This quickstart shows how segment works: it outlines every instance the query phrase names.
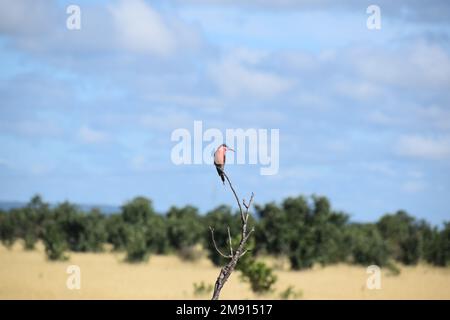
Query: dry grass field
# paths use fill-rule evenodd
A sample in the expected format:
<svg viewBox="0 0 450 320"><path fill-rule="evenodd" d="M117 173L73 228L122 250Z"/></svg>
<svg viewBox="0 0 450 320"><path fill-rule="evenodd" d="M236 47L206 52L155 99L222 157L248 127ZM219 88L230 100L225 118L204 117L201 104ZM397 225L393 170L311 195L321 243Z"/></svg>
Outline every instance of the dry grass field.
<svg viewBox="0 0 450 320"><path fill-rule="evenodd" d="M193 283L213 283L220 269L213 267L207 259L194 263L183 262L175 256L151 256L149 263L133 265L123 262L122 254L106 253L70 253L70 260L63 262L47 262L41 245L34 251L25 251L17 243L11 250L0 245L0 299L208 299L209 295L195 296L193 287ZM255 296L250 290L248 284L241 282L237 272L232 275L222 292L221 299L260 299L279 298L280 292L293 285L297 291L302 291L300 299L450 299L450 270L422 265L414 267L401 267L401 275L393 276L383 272L380 290L368 290L365 285L368 275L365 268L345 265L336 265L327 267L317 267L310 270L294 272L279 268L276 272L278 279L274 293L264 296ZM66 268L70 265L78 265L81 269L81 290L69 290L66 286L67 275Z"/></svg>

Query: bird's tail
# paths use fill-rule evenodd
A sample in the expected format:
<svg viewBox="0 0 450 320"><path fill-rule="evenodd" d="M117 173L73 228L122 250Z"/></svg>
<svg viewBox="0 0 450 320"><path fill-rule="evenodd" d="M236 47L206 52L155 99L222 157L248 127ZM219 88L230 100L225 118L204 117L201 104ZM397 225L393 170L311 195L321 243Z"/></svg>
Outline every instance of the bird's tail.
<svg viewBox="0 0 450 320"><path fill-rule="evenodd" d="M225 185L225 179L223 171L219 166L216 166L216 171L217 169L218 174L220 177L224 185Z"/></svg>

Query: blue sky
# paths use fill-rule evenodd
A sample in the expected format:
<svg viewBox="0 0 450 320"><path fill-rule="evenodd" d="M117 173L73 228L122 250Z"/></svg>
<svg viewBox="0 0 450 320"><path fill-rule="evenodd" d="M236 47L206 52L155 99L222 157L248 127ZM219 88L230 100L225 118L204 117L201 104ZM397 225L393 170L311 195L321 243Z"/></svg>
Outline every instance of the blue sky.
<svg viewBox="0 0 450 320"><path fill-rule="evenodd" d="M193 120L202 120L204 128L243 128L280 129L280 169L277 175L261 176L257 165L229 165L228 172L242 197L254 191L257 202L279 201L288 196L319 194L329 196L334 208L348 212L355 221L373 221L384 213L402 209L436 224L450 219L450 7L447 1L343 1L276 0L220 1L196 0L180 1L34 1L0 0L0 200L27 201L34 193L40 193L48 201L119 205L139 194L153 199L156 210L164 211L171 205L192 204L205 211L223 203L233 204L233 197L221 184L213 167L205 165L175 166L171 161L171 132L179 127L193 130ZM81 9L81 30L67 30L66 6L77 3ZM381 30L368 30L366 7L376 3L381 9Z"/></svg>

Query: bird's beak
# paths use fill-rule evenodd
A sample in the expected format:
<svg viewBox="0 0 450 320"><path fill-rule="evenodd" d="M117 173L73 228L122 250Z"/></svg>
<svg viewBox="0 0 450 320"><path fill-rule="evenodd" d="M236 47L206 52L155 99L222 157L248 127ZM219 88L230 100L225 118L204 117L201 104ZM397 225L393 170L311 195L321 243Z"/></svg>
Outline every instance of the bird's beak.
<svg viewBox="0 0 450 320"><path fill-rule="evenodd" d="M229 150L235 152L235 150L231 148L226 148Z"/></svg>

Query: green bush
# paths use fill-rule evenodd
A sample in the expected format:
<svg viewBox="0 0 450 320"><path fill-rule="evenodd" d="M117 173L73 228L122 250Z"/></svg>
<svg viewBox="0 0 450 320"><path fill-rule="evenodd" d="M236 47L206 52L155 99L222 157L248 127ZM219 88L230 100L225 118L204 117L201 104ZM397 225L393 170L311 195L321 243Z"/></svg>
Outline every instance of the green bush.
<svg viewBox="0 0 450 320"><path fill-rule="evenodd" d="M303 293L301 290L295 290L294 286L288 286L284 291L280 292L280 299L285 300L294 299L298 299L302 297Z"/></svg>
<svg viewBox="0 0 450 320"><path fill-rule="evenodd" d="M37 243L37 238L35 234L31 233L25 233L24 238L24 246L25 250L33 250L35 247L36 241Z"/></svg>
<svg viewBox="0 0 450 320"><path fill-rule="evenodd" d="M277 256L288 255L292 269L299 269L310 268L314 263L329 264L344 260L348 254L343 240L345 235L344 230L348 220L348 216L342 213L332 211L328 199L324 197L312 196L310 201L303 196L286 198L280 206L271 203L263 207L256 205L256 210L260 219L256 231L257 251L263 251Z"/></svg>
<svg viewBox="0 0 450 320"><path fill-rule="evenodd" d="M118 251L119 250L125 250L127 241L126 226L127 226L123 220L122 214L113 214L106 218L105 227L107 235L107 242L112 244L114 250Z"/></svg>
<svg viewBox="0 0 450 320"><path fill-rule="evenodd" d="M155 215L151 200L140 196L141 197L136 197L122 206L122 216L125 223L131 224L135 224L133 225L144 223L149 220L149 218Z"/></svg>
<svg viewBox="0 0 450 320"><path fill-rule="evenodd" d="M263 206L257 205L255 206L259 222L256 227L256 230L254 236L256 240L256 251L271 254L278 256L289 253L289 240L290 232L288 232L289 226L285 212L279 206L272 202Z"/></svg>
<svg viewBox="0 0 450 320"><path fill-rule="evenodd" d="M274 273L272 268L268 267L264 262L258 261L248 253L248 255L244 255L238 262L236 269L240 271L242 280L249 283L252 291L257 294L265 294L271 292L273 285L277 282L277 277Z"/></svg>
<svg viewBox="0 0 450 320"><path fill-rule="evenodd" d="M357 264L360 264L364 266L368 266L373 264L381 267L386 265L389 257L388 253L388 249L376 226L372 224L352 224L348 230L349 232L347 242L350 247L350 251L352 254L352 261Z"/></svg>
<svg viewBox="0 0 450 320"><path fill-rule="evenodd" d="M26 207L22 209L23 213L22 219L24 220L20 223L22 226L23 234L20 235L24 240L25 249L30 250L34 249L36 243L38 239L42 237L43 230L43 226L46 220L50 215L50 211L49 204L43 201L40 195L36 195L31 198Z"/></svg>
<svg viewBox="0 0 450 320"><path fill-rule="evenodd" d="M111 243L114 249L126 251L128 261L145 261L151 253L175 252L183 259L195 261L200 254L195 248L203 245L214 265L222 266L229 261L218 254L211 240L210 226L214 228L217 246L225 253L229 252L227 229L229 225L235 250L241 233L240 215L227 206L220 206L202 216L194 206L171 207L165 215L156 214L150 200L143 197L137 197L123 205L120 213L108 216L95 209L85 213L70 202L64 202L52 208L37 194L23 207L0 212L0 241L7 247L11 247L17 239L23 240L25 249L33 249L37 241L43 240L49 259L64 259L64 251L101 252L105 243ZM257 220L250 217L249 228L255 226L255 231L249 239L256 239L254 251L280 257L288 257L293 269L311 268L316 262L323 265L340 262L352 262L366 266L372 264L388 267L389 263L399 262L403 264L413 265L422 260L437 266L450 266L450 224L446 222L442 228L431 226L424 221L418 221L403 210L385 215L374 224L359 224L349 223L347 214L333 210L327 198L316 196L309 197L299 196L284 199L281 204L271 203L256 206Z"/></svg>
<svg viewBox="0 0 450 320"><path fill-rule="evenodd" d="M16 239L14 224L14 223L11 218L11 214L0 211L0 239L4 246L8 247L6 248L11 248L14 243Z"/></svg>
<svg viewBox="0 0 450 320"><path fill-rule="evenodd" d="M160 215L155 214L148 219L144 224L146 231L146 240L147 246L150 252L161 254L166 254L169 250L169 243L167 235L167 225L165 217Z"/></svg>
<svg viewBox="0 0 450 320"><path fill-rule="evenodd" d="M443 230L439 231L435 229L427 246L427 251L425 257L426 261L434 265L444 267L450 265L450 222L445 222Z"/></svg>
<svg viewBox="0 0 450 320"><path fill-rule="evenodd" d="M130 226L127 230L126 258L126 261L132 263L146 262L149 257L149 252L147 247L147 243L144 228L139 226Z"/></svg>
<svg viewBox="0 0 450 320"><path fill-rule="evenodd" d="M43 236L43 240L47 257L50 260L67 260L68 257L65 254L65 252L68 248L65 235L62 229L57 223L53 222L48 222L44 228Z"/></svg>
<svg viewBox="0 0 450 320"><path fill-rule="evenodd" d="M312 234L305 230L305 231L301 237L300 234L296 240L295 238L291 241L288 256L292 269L297 270L304 269L312 267L315 261L315 250L312 238Z"/></svg>
<svg viewBox="0 0 450 320"><path fill-rule="evenodd" d="M386 265L386 268L388 271L387 275L390 276L397 276L401 274L401 270L400 269L396 264L391 261L388 261Z"/></svg>
<svg viewBox="0 0 450 320"><path fill-rule="evenodd" d="M167 225L165 218L154 211L151 200L142 197L136 197L122 207L122 220L125 227L123 228L133 227L130 229L138 230L138 238L131 232L131 239L127 238L129 233L125 232L125 242L126 250L129 251L129 246L134 247L137 251L141 251L144 249L137 249L141 246L141 242L145 242L145 249L147 252L166 253L168 250Z"/></svg>
<svg viewBox="0 0 450 320"><path fill-rule="evenodd" d="M57 220L62 227L66 235L66 239L69 245L70 251L81 252L99 252L103 251L103 245L107 240L107 236L104 217L96 208L87 213L81 212L74 206L65 202L54 210L59 213ZM62 213L61 210L69 210Z"/></svg>
<svg viewBox="0 0 450 320"><path fill-rule="evenodd" d="M408 215L405 211L399 211L393 215L389 214L385 215L377 222L377 226L381 233L381 235L386 241L390 255L395 259L407 265L416 265L420 258L420 251L421 247L419 229L417 223L413 217Z"/></svg>
<svg viewBox="0 0 450 320"><path fill-rule="evenodd" d="M187 206L182 208L172 207L169 210L167 214L167 232L169 241L171 247L177 250L184 248L191 247L200 242L202 237L202 233L204 229L200 216L199 216L197 208L191 206Z"/></svg>
<svg viewBox="0 0 450 320"><path fill-rule="evenodd" d="M209 295L212 293L214 286L211 284L206 285L202 280L202 282L193 284L194 290L194 295L197 296Z"/></svg>

